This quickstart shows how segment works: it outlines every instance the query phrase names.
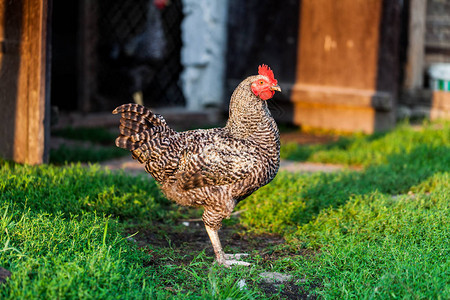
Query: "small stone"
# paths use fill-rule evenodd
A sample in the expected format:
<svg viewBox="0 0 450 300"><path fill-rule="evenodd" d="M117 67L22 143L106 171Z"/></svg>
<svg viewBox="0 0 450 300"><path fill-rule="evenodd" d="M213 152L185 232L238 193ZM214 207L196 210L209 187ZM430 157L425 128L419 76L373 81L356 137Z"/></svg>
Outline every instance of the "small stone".
<svg viewBox="0 0 450 300"><path fill-rule="evenodd" d="M127 239L126 237L127 241L135 243L137 242L136 239L135 239L132 237L127 237Z"/></svg>
<svg viewBox="0 0 450 300"><path fill-rule="evenodd" d="M238 286L240 290L243 290L247 288L247 284L246 284L244 279L242 279L238 281Z"/></svg>
<svg viewBox="0 0 450 300"><path fill-rule="evenodd" d="M401 119L408 118L410 118L412 113L411 109L408 107L403 105L399 105L397 108L397 117Z"/></svg>
<svg viewBox="0 0 450 300"><path fill-rule="evenodd" d="M4 283L4 281L5 283L7 278L11 277L11 275L12 275L10 271L1 267L0 268L0 284Z"/></svg>
<svg viewBox="0 0 450 300"><path fill-rule="evenodd" d="M266 283L274 283L279 284L288 281L292 278L292 275L289 275L276 272L264 272L259 275L260 276L261 276Z"/></svg>
<svg viewBox="0 0 450 300"><path fill-rule="evenodd" d="M420 118L429 117L430 115L430 109L429 107L421 106L417 106L413 108L411 112L411 118Z"/></svg>

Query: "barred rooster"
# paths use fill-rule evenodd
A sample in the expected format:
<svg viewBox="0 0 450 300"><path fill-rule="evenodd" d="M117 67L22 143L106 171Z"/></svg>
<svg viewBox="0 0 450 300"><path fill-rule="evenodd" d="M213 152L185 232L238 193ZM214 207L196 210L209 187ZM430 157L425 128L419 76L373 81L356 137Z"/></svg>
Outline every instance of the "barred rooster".
<svg viewBox="0 0 450 300"><path fill-rule="evenodd" d="M237 203L271 181L277 173L280 161L279 154L280 149L279 132L275 122L269 111L266 100L271 99L276 91L281 91L271 69L266 64L258 67L258 75L251 76L240 83L233 93L230 102L228 122L224 128L205 129L177 132L170 128L163 117L140 105L134 104L125 104L116 108L112 114L121 114L120 125L120 135L116 140L116 146L132 151L132 157L145 165L146 171L152 175L159 184L166 197L183 206L203 206L204 210L202 218L213 247L217 262L221 265L228 266L218 235L222 220L229 217Z"/></svg>

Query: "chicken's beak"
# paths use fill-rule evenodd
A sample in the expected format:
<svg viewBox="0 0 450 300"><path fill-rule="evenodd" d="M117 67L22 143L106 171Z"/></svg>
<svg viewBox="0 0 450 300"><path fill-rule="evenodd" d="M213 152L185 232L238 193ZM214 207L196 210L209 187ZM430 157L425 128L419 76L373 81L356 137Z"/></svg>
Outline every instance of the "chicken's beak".
<svg viewBox="0 0 450 300"><path fill-rule="evenodd" d="M281 92L281 89L279 85L273 85L275 86L271 86L270 89L272 91L276 91Z"/></svg>

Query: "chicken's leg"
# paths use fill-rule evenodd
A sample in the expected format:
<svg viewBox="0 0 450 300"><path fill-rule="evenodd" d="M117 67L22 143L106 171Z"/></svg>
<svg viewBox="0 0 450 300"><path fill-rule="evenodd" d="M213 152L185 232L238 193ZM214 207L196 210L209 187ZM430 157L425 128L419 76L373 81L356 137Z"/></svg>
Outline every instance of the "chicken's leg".
<svg viewBox="0 0 450 300"><path fill-rule="evenodd" d="M230 267L227 263L225 258L225 254L223 250L219 239L218 232L218 231L213 229L206 225L205 226L205 227L210 239L216 256L216 260L219 265L223 265L226 267Z"/></svg>
<svg viewBox="0 0 450 300"><path fill-rule="evenodd" d="M248 266L251 264L243 261L239 261L240 257L247 256L247 254L243 254L229 255L225 254L223 250L219 239L218 232L218 231L213 229L209 226L205 225L206 230L209 236L216 256L216 260L219 265L222 265L228 268L232 265L237 265Z"/></svg>

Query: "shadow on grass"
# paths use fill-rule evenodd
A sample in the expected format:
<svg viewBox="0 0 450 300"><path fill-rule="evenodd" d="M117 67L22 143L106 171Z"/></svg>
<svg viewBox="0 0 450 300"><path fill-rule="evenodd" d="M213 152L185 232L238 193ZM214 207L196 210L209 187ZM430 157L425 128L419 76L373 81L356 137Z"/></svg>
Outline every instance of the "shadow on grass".
<svg viewBox="0 0 450 300"><path fill-rule="evenodd" d="M173 209L174 205L163 196L155 182L144 176L132 177L128 176L123 172L113 172L105 171L97 165L89 167L83 167L79 164L74 164L57 167L52 165L30 166L0 161L0 199L3 203L7 203L17 210L30 210L34 213L44 213L53 214L62 213L65 218L74 215L79 215L85 212L95 212L116 217L123 220L146 222L147 221L161 221L168 222L180 216L178 212Z"/></svg>
<svg viewBox="0 0 450 300"><path fill-rule="evenodd" d="M353 197L359 195L367 195L376 191L387 194L394 195L407 193L411 188L425 181L436 173L450 171L450 148L445 146L417 145L408 153L399 153L390 155L387 159L387 163L368 167L362 171L349 171L327 174L323 173L298 175L285 172L278 174L274 181L246 200L242 204L238 209L247 209L242 215L241 223L248 228L258 231L266 231L284 234L295 230L297 226L307 223L319 214L321 210L331 207L338 207L344 204Z"/></svg>

